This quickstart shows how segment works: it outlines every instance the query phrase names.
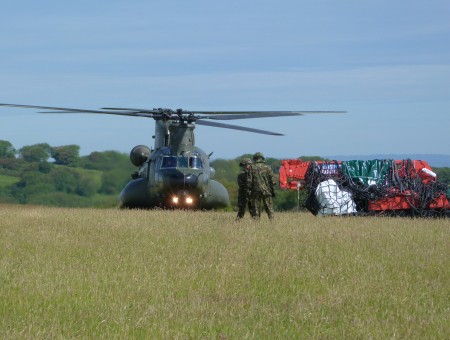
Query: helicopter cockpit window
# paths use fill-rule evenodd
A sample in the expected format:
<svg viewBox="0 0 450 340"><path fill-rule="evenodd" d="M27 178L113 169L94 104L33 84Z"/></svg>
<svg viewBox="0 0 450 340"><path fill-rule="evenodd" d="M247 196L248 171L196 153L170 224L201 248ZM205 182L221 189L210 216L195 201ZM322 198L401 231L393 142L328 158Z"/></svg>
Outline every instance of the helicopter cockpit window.
<svg viewBox="0 0 450 340"><path fill-rule="evenodd" d="M173 156L165 156L164 158L163 156L161 168L176 168L177 164L177 157Z"/></svg>
<svg viewBox="0 0 450 340"><path fill-rule="evenodd" d="M164 156L162 159L161 168L187 168L202 169L203 167L203 162L201 158L202 157L193 156L189 157L183 156Z"/></svg>
<svg viewBox="0 0 450 340"><path fill-rule="evenodd" d="M178 167L185 168L189 167L188 166L188 157L180 156L178 158Z"/></svg>
<svg viewBox="0 0 450 340"><path fill-rule="evenodd" d="M190 157L189 160L189 167L192 168L200 169L203 168L203 163L201 158L199 157Z"/></svg>

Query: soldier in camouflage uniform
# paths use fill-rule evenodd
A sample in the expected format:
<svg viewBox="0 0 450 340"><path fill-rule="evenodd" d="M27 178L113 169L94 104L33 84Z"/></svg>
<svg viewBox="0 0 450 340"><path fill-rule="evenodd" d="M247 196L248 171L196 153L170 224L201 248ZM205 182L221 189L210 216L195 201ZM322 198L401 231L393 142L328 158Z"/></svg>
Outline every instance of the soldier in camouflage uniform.
<svg viewBox="0 0 450 340"><path fill-rule="evenodd" d="M252 177L251 196L251 203L249 206L251 214L253 218L259 219L261 214L261 204L262 204L270 220L273 220L274 216L273 205L273 198L275 195L276 178L270 166L266 164L265 159L262 153L258 152L252 157L254 162L251 168Z"/></svg>
<svg viewBox="0 0 450 340"><path fill-rule="evenodd" d="M240 163L241 168L241 172L239 174L237 178L238 186L238 211L236 219L239 220L244 217L247 206L249 207L249 211L251 211L250 206L250 191L252 183L251 174L251 169L252 161L248 158L243 158Z"/></svg>

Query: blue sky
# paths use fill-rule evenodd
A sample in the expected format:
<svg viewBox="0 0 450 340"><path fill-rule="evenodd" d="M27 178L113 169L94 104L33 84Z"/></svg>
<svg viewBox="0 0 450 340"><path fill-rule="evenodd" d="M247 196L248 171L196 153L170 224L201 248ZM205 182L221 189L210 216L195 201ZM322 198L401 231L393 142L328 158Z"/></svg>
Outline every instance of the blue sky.
<svg viewBox="0 0 450 340"><path fill-rule="evenodd" d="M190 110L345 110L349 113L230 121L235 124L284 133L282 138L202 126L196 128L196 143L208 153L214 152L212 158L234 158L244 153L262 152L268 157L295 158L301 155L404 154L423 153L450 154L449 130L450 122L450 2L437 0L398 2L379 0L306 1L260 0L215 2L203 0L181 1L41 1L10 1L2 6L0 17L0 102L93 109L104 107L179 108ZM101 115L43 115L29 109L0 108L0 139L10 141L16 148L42 142L54 145L80 144L82 156L94 151L115 150L127 153L136 144L153 145L154 122L150 119Z"/></svg>

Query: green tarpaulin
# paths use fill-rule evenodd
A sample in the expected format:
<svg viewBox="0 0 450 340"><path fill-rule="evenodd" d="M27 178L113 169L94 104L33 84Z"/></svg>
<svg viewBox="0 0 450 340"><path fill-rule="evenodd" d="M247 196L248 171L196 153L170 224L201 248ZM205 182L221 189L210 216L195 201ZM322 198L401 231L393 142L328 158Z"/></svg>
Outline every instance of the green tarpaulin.
<svg viewBox="0 0 450 340"><path fill-rule="evenodd" d="M370 160L366 161L358 160L353 160L351 161L343 161L341 165L342 170L343 174L349 178L354 184L358 183L365 186L374 185L383 185L386 183L387 177L389 170L392 166L393 160Z"/></svg>

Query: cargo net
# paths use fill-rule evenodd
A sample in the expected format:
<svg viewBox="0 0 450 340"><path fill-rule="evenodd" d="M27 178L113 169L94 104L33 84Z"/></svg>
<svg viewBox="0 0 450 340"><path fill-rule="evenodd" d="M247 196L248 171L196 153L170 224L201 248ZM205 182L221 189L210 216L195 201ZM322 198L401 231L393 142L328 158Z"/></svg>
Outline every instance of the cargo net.
<svg viewBox="0 0 450 340"><path fill-rule="evenodd" d="M436 180L436 176L425 162L408 160L397 161L391 160L375 160L373 161L356 161L340 162L336 161L324 162L311 162L306 173L304 186L307 191L307 198L304 204L305 208L315 215L390 215L395 216L450 217L450 207L447 195L448 185Z"/></svg>

